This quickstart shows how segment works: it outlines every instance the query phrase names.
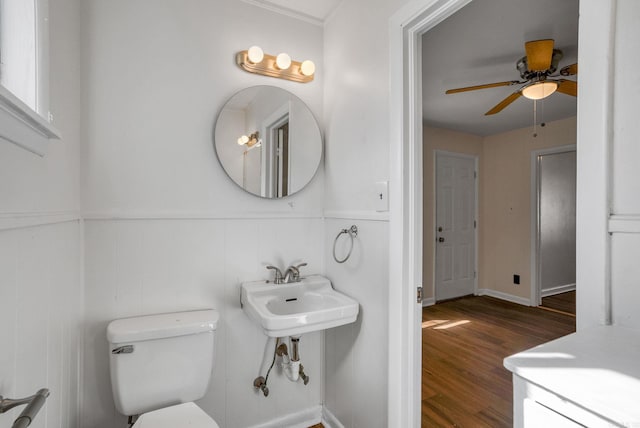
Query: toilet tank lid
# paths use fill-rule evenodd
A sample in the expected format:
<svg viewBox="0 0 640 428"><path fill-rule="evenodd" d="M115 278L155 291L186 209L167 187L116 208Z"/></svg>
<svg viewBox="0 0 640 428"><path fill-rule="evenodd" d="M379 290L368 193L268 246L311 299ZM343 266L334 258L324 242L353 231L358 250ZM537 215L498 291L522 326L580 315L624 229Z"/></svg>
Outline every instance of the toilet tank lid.
<svg viewBox="0 0 640 428"><path fill-rule="evenodd" d="M217 323L219 319L219 312L213 309L201 310L182 312L151 315L120 319L112 321L107 328L107 338L110 343L122 343L157 339L194 334L213 331L217 328Z"/></svg>

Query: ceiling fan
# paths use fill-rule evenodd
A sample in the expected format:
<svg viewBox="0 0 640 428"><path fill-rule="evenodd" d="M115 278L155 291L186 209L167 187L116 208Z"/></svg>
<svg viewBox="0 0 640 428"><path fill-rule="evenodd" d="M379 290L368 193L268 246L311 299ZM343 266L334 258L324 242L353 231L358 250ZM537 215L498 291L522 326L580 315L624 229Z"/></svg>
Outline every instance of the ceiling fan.
<svg viewBox="0 0 640 428"><path fill-rule="evenodd" d="M451 94L482 89L505 86L522 85L519 89L507 97L487 112L484 115L493 115L501 111L521 96L535 100L543 99L557 91L572 96L577 96L577 85L576 81L560 78L554 74L563 55L562 51L554 48L554 39L545 39L526 42L525 47L526 55L517 61L516 67L520 74L522 80L516 80L479 85L447 90L445 94ZM578 75L578 63L563 67L558 74L564 76Z"/></svg>

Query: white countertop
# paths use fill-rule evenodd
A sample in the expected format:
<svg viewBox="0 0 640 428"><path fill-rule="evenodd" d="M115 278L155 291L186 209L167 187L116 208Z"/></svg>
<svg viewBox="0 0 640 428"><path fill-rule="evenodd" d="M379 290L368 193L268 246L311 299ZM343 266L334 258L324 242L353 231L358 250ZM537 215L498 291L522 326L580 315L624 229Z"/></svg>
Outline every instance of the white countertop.
<svg viewBox="0 0 640 428"><path fill-rule="evenodd" d="M504 361L504 366L513 373L590 411L625 426L640 426L640 331L613 326L601 326L578 332L508 357Z"/></svg>

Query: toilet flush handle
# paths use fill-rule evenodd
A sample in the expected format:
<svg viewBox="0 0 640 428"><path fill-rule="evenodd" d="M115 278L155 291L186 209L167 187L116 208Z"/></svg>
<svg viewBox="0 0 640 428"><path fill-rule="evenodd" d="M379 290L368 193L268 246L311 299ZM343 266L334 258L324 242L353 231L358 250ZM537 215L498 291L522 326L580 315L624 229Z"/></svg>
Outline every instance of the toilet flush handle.
<svg viewBox="0 0 640 428"><path fill-rule="evenodd" d="M112 350L112 354L129 354L134 352L134 345L123 345L125 346L120 346Z"/></svg>

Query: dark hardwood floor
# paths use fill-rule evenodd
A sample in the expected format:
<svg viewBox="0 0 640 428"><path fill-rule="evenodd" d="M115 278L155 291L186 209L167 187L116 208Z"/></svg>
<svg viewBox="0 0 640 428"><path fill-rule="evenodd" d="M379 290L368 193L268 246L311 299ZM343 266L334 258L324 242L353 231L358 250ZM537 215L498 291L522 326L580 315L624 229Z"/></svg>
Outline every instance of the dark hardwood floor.
<svg viewBox="0 0 640 428"><path fill-rule="evenodd" d="M502 366L503 359L510 355L575 331L575 318L555 312L515 304L486 297L467 297L442 303L423 309L423 337L422 345L423 357L422 380L422 427L512 427L512 388L511 373Z"/></svg>
<svg viewBox="0 0 640 428"><path fill-rule="evenodd" d="M542 307L564 312L571 314L575 316L576 312L576 292L574 291L559 294L552 296L542 298Z"/></svg>

